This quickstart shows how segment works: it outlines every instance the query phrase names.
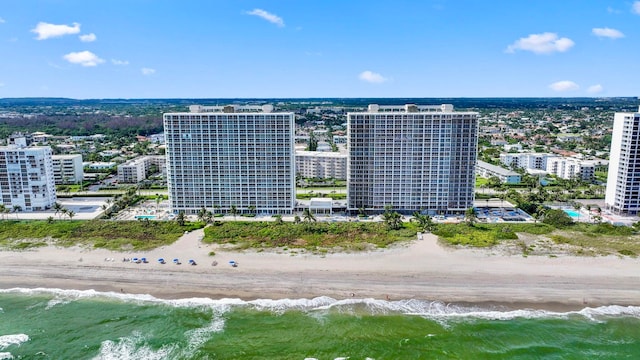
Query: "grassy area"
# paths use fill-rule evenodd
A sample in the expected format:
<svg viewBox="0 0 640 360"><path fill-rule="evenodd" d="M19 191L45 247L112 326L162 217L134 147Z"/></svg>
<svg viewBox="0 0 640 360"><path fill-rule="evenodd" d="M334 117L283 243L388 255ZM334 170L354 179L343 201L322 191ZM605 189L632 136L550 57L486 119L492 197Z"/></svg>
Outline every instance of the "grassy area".
<svg viewBox="0 0 640 360"><path fill-rule="evenodd" d="M608 224L591 224L579 223L565 229L553 233L550 237L554 243L573 246L575 255L622 255L636 257L640 252L640 236L633 233L633 229L629 227L615 226Z"/></svg>
<svg viewBox="0 0 640 360"><path fill-rule="evenodd" d="M434 232L434 234L439 236L443 242L453 245L462 245L476 247L488 247L496 245L505 240L514 240L518 238L516 233L526 233L538 235L547 234L551 233L555 228L546 224L477 224L473 227L465 224L440 224Z"/></svg>
<svg viewBox="0 0 640 360"><path fill-rule="evenodd" d="M0 222L0 247L12 249L23 249L47 245L47 240L58 246L72 246L77 245L114 250L147 250L174 243L185 231L201 228L203 224L195 223L188 224L182 227L173 222L141 221L102 221L98 220L88 221L55 221L51 223L44 221L7 221Z"/></svg>
<svg viewBox="0 0 640 360"><path fill-rule="evenodd" d="M478 188L482 186L487 184L488 183L488 179L477 176L476 179L475 187Z"/></svg>
<svg viewBox="0 0 640 360"><path fill-rule="evenodd" d="M540 224L478 224L472 227L461 224L440 224L434 232L445 244L475 247L489 247L501 244L519 244L523 250L523 255L533 252L535 248L546 248L548 253L554 253L555 251L566 252L576 255L592 256L601 255L619 255L635 257L640 254L640 235L634 234L633 229L629 227L614 226L609 224L592 224L578 223L562 229L557 229L550 225L538 223ZM517 233L529 234L528 238L537 240L527 244L518 239ZM549 248L549 244L556 245L557 249Z"/></svg>
<svg viewBox="0 0 640 360"><path fill-rule="evenodd" d="M237 249L282 247L304 249L314 252L325 252L331 249L337 249L350 251L357 250L367 250L373 246L383 248L395 242L412 240L416 238L416 228L411 224L405 224L400 230L390 230L382 223L343 222L293 223L286 222L279 224L275 222L219 222L206 228L203 242L209 243L230 244Z"/></svg>

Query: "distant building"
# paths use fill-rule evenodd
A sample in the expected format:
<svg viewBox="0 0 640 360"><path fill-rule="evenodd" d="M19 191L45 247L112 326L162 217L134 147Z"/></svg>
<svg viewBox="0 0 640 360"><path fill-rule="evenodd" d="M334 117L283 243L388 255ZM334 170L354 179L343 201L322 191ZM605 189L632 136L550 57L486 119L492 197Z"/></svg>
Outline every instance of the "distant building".
<svg viewBox="0 0 640 360"><path fill-rule="evenodd" d="M336 152L324 152L302 151L296 151L295 155L296 173L301 176L307 178L323 178L346 179L347 156Z"/></svg>
<svg viewBox="0 0 640 360"><path fill-rule="evenodd" d="M23 147L30 146L33 142L33 137L31 134L25 133L18 132L11 134L7 140L7 144L10 145L22 146Z"/></svg>
<svg viewBox="0 0 640 360"><path fill-rule="evenodd" d="M605 207L616 214L627 215L638 215L640 210L640 110L635 113L615 113L613 128L605 201Z"/></svg>
<svg viewBox="0 0 640 360"><path fill-rule="evenodd" d="M581 160L573 158L559 157L549 157L547 160L547 165L546 170L548 174L557 176L564 179L578 179L586 181L592 181L595 177L595 165L593 162Z"/></svg>
<svg viewBox="0 0 640 360"><path fill-rule="evenodd" d="M273 112L273 106L196 106L190 106L190 113L164 113L164 121L169 199L173 213L183 211L188 214L195 214L203 207L216 212L218 208L227 213L232 207L241 212L252 212L276 214L291 214L295 206L294 112Z"/></svg>
<svg viewBox="0 0 640 360"><path fill-rule="evenodd" d="M502 183L511 184L519 184L521 181L521 175L518 173L511 170L507 169L479 160L478 159L476 167L476 175L486 178L495 177L499 179Z"/></svg>
<svg viewBox="0 0 640 360"><path fill-rule="evenodd" d="M515 167L527 169L545 170L547 165L547 159L553 155L545 153L500 153L500 162L507 167L511 168Z"/></svg>
<svg viewBox="0 0 640 360"><path fill-rule="evenodd" d="M82 166L90 170L108 170L114 168L117 164L114 162L84 162Z"/></svg>
<svg viewBox="0 0 640 360"><path fill-rule="evenodd" d="M56 202L56 192L54 179L51 147L22 147L11 145L0 147L0 204L10 209L17 205L24 211L42 211L50 208Z"/></svg>
<svg viewBox="0 0 640 360"><path fill-rule="evenodd" d="M421 211L428 213L459 214L473 206L478 135L477 112L453 112L453 105L426 106L407 105L403 106L386 106L370 105L366 112L351 112L347 114L348 148L349 153L347 167L348 195L348 210L352 212L362 209L373 212L382 212L387 205L398 211L406 213Z"/></svg>
<svg viewBox="0 0 640 360"><path fill-rule="evenodd" d="M55 184L77 184L82 182L84 177L82 155L78 154L71 155L52 155L52 159L54 179Z"/></svg>
<svg viewBox="0 0 640 360"><path fill-rule="evenodd" d="M166 173L166 160L165 156L159 156L151 155L149 156L144 156L133 159L117 166L117 178L120 183L132 183L134 184L146 179L150 174L151 170L154 166L159 172Z"/></svg>

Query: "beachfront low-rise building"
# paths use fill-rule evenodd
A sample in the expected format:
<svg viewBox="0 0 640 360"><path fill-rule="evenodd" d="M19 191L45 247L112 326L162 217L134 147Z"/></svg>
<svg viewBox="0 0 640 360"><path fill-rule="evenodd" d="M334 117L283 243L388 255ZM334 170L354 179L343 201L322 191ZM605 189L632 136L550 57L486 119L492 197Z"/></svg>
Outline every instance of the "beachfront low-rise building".
<svg viewBox="0 0 640 360"><path fill-rule="evenodd" d="M554 156L554 155L546 153L500 153L500 162L505 166L509 168L521 168L526 170L530 169L541 170L546 170L547 164L547 159Z"/></svg>
<svg viewBox="0 0 640 360"><path fill-rule="evenodd" d="M402 106L382 106L371 104L365 112L351 112L347 114L348 158L347 166L348 210L352 213L362 210L373 213L383 212L388 205L396 211L407 213L418 211L433 214L461 214L473 206L478 135L477 112L455 112L452 105L422 106L410 104Z"/></svg>
<svg viewBox="0 0 640 360"><path fill-rule="evenodd" d="M546 170L548 174L557 176L563 179L577 179L585 181L592 181L595 177L595 166L594 162L576 159L577 158L557 157L551 157L547 159L547 165Z"/></svg>
<svg viewBox="0 0 640 360"><path fill-rule="evenodd" d="M296 151L295 155L296 171L297 175L307 178L322 178L346 179L346 173L347 155L335 152L301 151Z"/></svg>
<svg viewBox="0 0 640 360"><path fill-rule="evenodd" d="M53 170L54 176L54 181L56 185L65 184L78 184L83 181L84 175L82 155L78 154L73 154L69 155L52 155Z"/></svg>
<svg viewBox="0 0 640 360"><path fill-rule="evenodd" d="M499 179L501 183L510 184L519 184L521 181L521 175L514 171L498 166L479 160L478 159L476 167L476 174L481 177L486 178L495 177Z"/></svg>
<svg viewBox="0 0 640 360"><path fill-rule="evenodd" d="M194 106L189 107L190 112L163 114L167 162L167 175L170 205L174 213L196 214L203 208L216 212L246 212L270 214L291 214L295 205L294 112L275 112L272 105L254 106Z"/></svg>
<svg viewBox="0 0 640 360"><path fill-rule="evenodd" d="M51 208L56 200L56 191L54 181L54 175L51 147L26 147L11 145L0 147L0 204L9 210L16 209L23 211L41 211Z"/></svg>
<svg viewBox="0 0 640 360"><path fill-rule="evenodd" d="M157 155L149 155L147 156L137 157L117 166L117 178L120 183L129 183L134 184L144 180L155 170L164 174L166 173L166 160L165 156Z"/></svg>

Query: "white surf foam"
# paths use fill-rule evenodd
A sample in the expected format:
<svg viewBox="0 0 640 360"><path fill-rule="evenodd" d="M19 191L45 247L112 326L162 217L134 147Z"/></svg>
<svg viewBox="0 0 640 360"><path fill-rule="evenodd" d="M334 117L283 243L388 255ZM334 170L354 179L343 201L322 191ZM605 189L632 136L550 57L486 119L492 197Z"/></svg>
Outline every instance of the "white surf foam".
<svg viewBox="0 0 640 360"><path fill-rule="evenodd" d="M476 318L494 320L509 320L517 318L542 318L549 317L556 318L579 315L592 320L596 320L603 317L624 316L640 318L640 307L615 305L592 308L585 308L579 311L559 312L531 309L503 310L477 306L458 305L436 301L417 300L413 299L406 300L390 301L368 298L364 299L350 298L338 300L325 296L308 299L261 299L246 301L235 298L212 299L208 298L192 298L167 300L144 294L125 294L113 292L100 292L93 290L68 290L39 288L33 289L16 288L0 290L0 293L18 293L27 295L36 294L51 294L61 299L70 300L88 298L111 298L126 302L145 304L154 303L183 308L190 308L201 307L207 309L213 309L217 314L222 314L236 307L246 307L253 308L259 311L271 311L275 313L280 313L291 310L308 311L329 310L346 313L365 310L373 315L393 313L422 316L435 319Z"/></svg>
<svg viewBox="0 0 640 360"><path fill-rule="evenodd" d="M101 343L99 354L92 360L131 360L135 359L156 360L162 360L172 358L172 354L175 350L175 346L164 345L159 350L154 350L144 344L144 338L139 334L135 334L130 337L122 338L117 341L106 340Z"/></svg>
<svg viewBox="0 0 640 360"><path fill-rule="evenodd" d="M29 341L29 336L25 334L14 334L10 335L6 335L0 336L0 350L3 350L8 347L12 345L20 345L25 342Z"/></svg>
<svg viewBox="0 0 640 360"><path fill-rule="evenodd" d="M0 360L13 360L14 358L14 357L11 353L7 352L0 352Z"/></svg>

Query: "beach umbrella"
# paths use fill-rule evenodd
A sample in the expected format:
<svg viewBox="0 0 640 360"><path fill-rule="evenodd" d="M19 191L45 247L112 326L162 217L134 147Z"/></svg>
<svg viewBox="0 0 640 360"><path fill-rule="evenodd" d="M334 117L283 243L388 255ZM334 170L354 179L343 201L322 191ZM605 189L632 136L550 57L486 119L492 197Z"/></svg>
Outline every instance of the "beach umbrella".
<svg viewBox="0 0 640 360"><path fill-rule="evenodd" d="M165 263L165 259L163 258L159 258L158 261L159 263L164 264Z"/></svg>
<svg viewBox="0 0 640 360"><path fill-rule="evenodd" d="M141 262L146 263L148 262L146 257L142 257L140 260Z"/></svg>
<svg viewBox="0 0 640 360"><path fill-rule="evenodd" d="M174 258L173 261L173 263L179 263L179 259L178 258Z"/></svg>
<svg viewBox="0 0 640 360"><path fill-rule="evenodd" d="M132 262L137 262L140 260L136 257L134 257L133 259L132 257Z"/></svg>
<svg viewBox="0 0 640 360"><path fill-rule="evenodd" d="M237 266L237 262L233 261L235 260L230 260L229 263L231 266L235 267Z"/></svg>
<svg viewBox="0 0 640 360"><path fill-rule="evenodd" d="M192 259L189 259L188 262L189 264L194 265L197 263Z"/></svg>

